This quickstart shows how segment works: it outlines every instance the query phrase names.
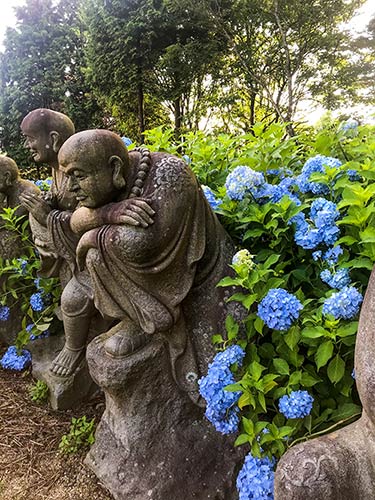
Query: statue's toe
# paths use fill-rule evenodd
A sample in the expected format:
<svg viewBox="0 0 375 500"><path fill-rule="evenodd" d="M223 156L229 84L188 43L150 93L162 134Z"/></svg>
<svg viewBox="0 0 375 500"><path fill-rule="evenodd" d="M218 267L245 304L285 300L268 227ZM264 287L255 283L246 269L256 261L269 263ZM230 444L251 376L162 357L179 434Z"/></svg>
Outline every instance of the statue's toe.
<svg viewBox="0 0 375 500"><path fill-rule="evenodd" d="M105 351L108 355L112 357L119 358L124 357L133 353L147 344L151 339L151 337L143 332L136 334L128 334L123 331L119 331L113 335L107 340L105 341L104 346Z"/></svg>

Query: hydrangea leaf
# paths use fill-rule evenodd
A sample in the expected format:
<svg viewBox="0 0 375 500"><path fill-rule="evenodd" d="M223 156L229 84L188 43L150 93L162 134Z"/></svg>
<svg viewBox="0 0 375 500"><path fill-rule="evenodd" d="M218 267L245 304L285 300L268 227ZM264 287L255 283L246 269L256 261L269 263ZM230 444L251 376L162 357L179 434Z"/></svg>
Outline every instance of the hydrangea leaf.
<svg viewBox="0 0 375 500"><path fill-rule="evenodd" d="M315 359L316 365L318 370L322 367L326 365L329 360L332 356L334 347L332 341L329 340L320 345L315 355Z"/></svg>
<svg viewBox="0 0 375 500"><path fill-rule="evenodd" d="M328 376L332 383L336 383L340 381L343 377L345 372L345 363L343 359L337 354L331 361L328 366L327 371Z"/></svg>

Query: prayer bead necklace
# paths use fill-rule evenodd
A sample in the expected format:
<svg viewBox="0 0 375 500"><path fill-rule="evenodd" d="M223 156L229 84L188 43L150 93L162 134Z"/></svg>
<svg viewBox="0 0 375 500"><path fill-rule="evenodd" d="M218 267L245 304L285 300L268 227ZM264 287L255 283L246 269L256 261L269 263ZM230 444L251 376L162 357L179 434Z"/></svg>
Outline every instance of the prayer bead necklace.
<svg viewBox="0 0 375 500"><path fill-rule="evenodd" d="M141 156L136 179L130 193L129 198L133 198L138 197L141 195L144 184L150 169L151 163L151 154L149 150L145 147L136 147L135 151L139 152Z"/></svg>

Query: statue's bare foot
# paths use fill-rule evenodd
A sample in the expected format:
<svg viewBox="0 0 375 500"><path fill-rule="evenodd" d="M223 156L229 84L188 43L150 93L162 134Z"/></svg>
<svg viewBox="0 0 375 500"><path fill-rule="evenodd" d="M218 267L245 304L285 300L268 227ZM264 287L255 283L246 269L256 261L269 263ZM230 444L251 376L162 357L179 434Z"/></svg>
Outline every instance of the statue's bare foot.
<svg viewBox="0 0 375 500"><path fill-rule="evenodd" d="M124 357L133 353L147 344L151 340L151 336L144 333L145 332L136 333L132 332L131 334L123 331L118 331L105 341L104 346L105 352L110 356L116 358L120 358Z"/></svg>
<svg viewBox="0 0 375 500"><path fill-rule="evenodd" d="M72 350L65 345L62 350L57 356L52 363L50 370L54 375L64 377L70 376L75 370L78 366L82 359L84 355L85 349L83 348L79 350Z"/></svg>

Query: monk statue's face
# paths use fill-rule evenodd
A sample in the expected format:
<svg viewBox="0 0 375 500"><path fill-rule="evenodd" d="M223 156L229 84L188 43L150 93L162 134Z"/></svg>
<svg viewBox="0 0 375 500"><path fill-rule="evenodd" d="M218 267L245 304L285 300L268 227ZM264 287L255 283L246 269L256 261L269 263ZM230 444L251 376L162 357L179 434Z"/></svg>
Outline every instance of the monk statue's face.
<svg viewBox="0 0 375 500"><path fill-rule="evenodd" d="M35 162L40 163L48 163L52 160L56 159L56 153L53 148L53 138L49 132L43 128L38 130L29 125L22 127L22 132L25 137L25 141L24 146L29 149Z"/></svg>
<svg viewBox="0 0 375 500"><path fill-rule="evenodd" d="M75 196L80 205L89 208L96 208L111 202L116 198L118 191L114 184L112 169L104 162L104 168L100 168L103 164L100 160L100 154L96 161L86 157L82 154L77 154L73 152L63 150L59 156L59 164L60 168L69 179L68 188Z"/></svg>

